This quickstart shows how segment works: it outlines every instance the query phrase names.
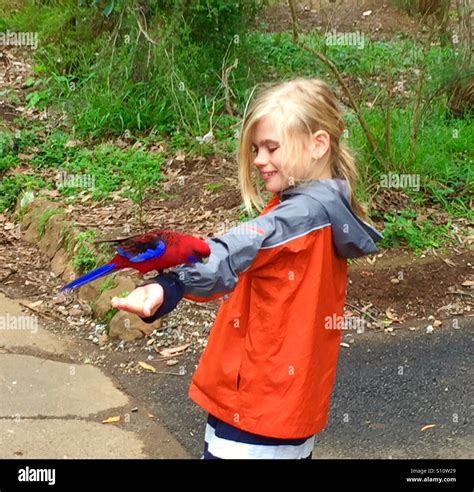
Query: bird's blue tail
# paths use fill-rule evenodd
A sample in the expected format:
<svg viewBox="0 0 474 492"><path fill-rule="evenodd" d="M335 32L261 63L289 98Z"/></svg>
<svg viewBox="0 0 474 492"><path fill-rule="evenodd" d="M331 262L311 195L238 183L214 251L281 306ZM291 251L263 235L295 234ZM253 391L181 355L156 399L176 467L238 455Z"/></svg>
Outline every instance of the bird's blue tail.
<svg viewBox="0 0 474 492"><path fill-rule="evenodd" d="M115 263L109 263L102 266L76 279L60 289L61 292L67 290L75 288L102 277L115 270L117 266Z"/></svg>

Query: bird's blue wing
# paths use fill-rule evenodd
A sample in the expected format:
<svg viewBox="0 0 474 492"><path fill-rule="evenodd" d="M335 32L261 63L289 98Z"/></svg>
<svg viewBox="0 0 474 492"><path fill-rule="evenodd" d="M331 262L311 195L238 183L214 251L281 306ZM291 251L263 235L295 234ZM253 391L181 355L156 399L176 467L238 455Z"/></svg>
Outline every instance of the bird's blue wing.
<svg viewBox="0 0 474 492"><path fill-rule="evenodd" d="M160 258L166 252L166 245L164 241L158 239L158 240L145 243L125 244L121 244L117 246L116 250L119 255L126 258L133 263L140 263L149 260Z"/></svg>

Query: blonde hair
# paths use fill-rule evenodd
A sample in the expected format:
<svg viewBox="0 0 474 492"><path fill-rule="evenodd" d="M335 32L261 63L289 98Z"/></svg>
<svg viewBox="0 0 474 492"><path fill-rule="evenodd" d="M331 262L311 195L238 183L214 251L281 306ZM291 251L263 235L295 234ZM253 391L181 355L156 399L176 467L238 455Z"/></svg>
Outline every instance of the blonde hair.
<svg viewBox="0 0 474 492"><path fill-rule="evenodd" d="M256 181L254 159L252 152L252 131L257 123L263 118L270 115L277 132L282 151L281 172L291 186L311 177L315 170L314 161L306 150L307 141L303 137L308 137L319 130L324 130L330 135L330 147L329 164L333 178L342 178L347 181L352 209L360 218L366 218L365 208L357 199L354 193L357 176L356 164L353 156L345 144L340 141L345 128L335 95L327 84L319 79L298 78L274 85L266 85L251 103L251 95L243 118L238 147L238 158L240 185L245 208L250 212L255 208L261 209L264 204L259 187L255 185ZM296 175L303 176L296 180Z"/></svg>

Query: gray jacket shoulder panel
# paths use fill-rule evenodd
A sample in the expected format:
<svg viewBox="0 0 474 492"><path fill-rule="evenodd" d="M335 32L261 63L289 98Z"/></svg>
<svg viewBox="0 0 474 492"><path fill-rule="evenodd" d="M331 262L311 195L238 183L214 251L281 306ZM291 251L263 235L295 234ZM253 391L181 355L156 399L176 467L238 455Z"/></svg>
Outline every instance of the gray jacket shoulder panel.
<svg viewBox="0 0 474 492"><path fill-rule="evenodd" d="M375 243L382 238L381 234L354 214L348 202L347 183L343 180L309 181L303 185L285 190L281 194L281 202L267 213L233 228L225 234L208 240L211 253L207 264L199 263L189 266L178 267L176 271L186 287L186 293L200 297L208 297L214 294L229 292L233 290L238 280L238 275L249 268L260 250L277 247L286 242L321 228L331 226L334 246L337 254L342 257L353 258L377 252Z"/></svg>
<svg viewBox="0 0 474 492"><path fill-rule="evenodd" d="M200 297L206 297L218 293L232 292L238 280L238 274L248 269L256 257L260 249L267 249L276 247L286 242L309 233L315 229L331 225L328 217L323 207L312 199L303 195L299 195L283 201L267 213L245 223L238 225L225 234L208 240L211 254L206 264L200 263L190 266L182 266L175 269L186 288L186 293Z"/></svg>
<svg viewBox="0 0 474 492"><path fill-rule="evenodd" d="M384 237L377 230L359 218L353 211L347 199L347 185L344 180L323 180L319 181L311 181L304 185L284 191L283 196L289 196L303 194L319 203L325 210L329 218L332 228L334 246L338 255L347 258L355 258L374 253L378 251L375 243Z"/></svg>

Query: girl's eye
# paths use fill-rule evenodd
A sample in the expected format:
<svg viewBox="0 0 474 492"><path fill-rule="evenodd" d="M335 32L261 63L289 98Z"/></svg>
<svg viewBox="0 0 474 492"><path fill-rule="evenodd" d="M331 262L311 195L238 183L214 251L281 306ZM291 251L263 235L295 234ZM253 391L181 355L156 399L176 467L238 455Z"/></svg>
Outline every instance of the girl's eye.
<svg viewBox="0 0 474 492"><path fill-rule="evenodd" d="M278 147L274 147L276 148L270 148L268 149L270 153L272 153L278 149Z"/></svg>

